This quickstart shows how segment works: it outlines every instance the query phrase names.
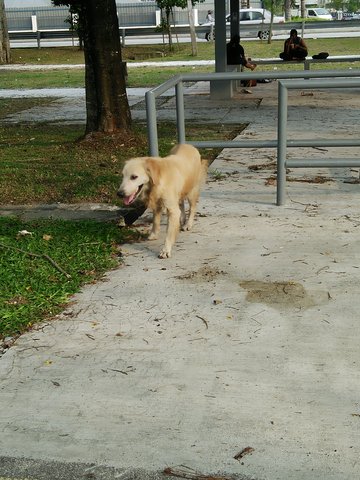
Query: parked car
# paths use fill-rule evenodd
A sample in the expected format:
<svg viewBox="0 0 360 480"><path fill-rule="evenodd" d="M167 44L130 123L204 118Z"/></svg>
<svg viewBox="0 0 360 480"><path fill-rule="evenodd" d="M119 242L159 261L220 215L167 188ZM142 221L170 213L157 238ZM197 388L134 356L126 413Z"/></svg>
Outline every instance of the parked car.
<svg viewBox="0 0 360 480"><path fill-rule="evenodd" d="M271 18L271 12L267 10L259 8L251 8L247 9L241 9L239 12L239 19L240 25L262 25L256 33L256 36L261 39L268 39L270 34L269 29ZM274 15L273 19L273 23L285 23L285 18L281 16ZM241 31L241 36L252 37L254 36L254 30L246 31ZM211 31L209 30L205 35L206 40L211 40ZM230 15L226 15L226 23L230 25ZM209 24L210 28L212 25L210 22ZM208 24L204 23L203 26Z"/></svg>
<svg viewBox="0 0 360 480"><path fill-rule="evenodd" d="M327 9L323 8L309 8L311 9L307 9L307 17L310 18L314 18L320 20L333 20L333 16L331 14Z"/></svg>

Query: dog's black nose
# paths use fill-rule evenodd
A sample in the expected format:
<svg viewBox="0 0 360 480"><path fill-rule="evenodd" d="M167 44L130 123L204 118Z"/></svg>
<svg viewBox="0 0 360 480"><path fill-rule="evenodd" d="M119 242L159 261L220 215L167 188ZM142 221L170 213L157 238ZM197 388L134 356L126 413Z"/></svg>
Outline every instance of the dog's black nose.
<svg viewBox="0 0 360 480"><path fill-rule="evenodd" d="M123 198L124 196L124 192L122 190L118 190L117 192L117 196L120 198Z"/></svg>

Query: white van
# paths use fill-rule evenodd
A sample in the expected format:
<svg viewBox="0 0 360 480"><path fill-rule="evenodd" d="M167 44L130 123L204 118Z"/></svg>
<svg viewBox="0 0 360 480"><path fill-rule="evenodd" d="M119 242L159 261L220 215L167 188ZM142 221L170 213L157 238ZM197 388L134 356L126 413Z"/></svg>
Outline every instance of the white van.
<svg viewBox="0 0 360 480"><path fill-rule="evenodd" d="M333 18L329 11L327 9L323 8L308 8L307 11L307 17L310 18L315 18L321 20L333 20Z"/></svg>

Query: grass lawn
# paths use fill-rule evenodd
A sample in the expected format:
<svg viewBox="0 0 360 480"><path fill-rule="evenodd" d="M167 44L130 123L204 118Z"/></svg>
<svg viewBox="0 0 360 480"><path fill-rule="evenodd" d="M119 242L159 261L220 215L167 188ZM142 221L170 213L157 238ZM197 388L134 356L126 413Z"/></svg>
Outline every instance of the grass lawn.
<svg viewBox="0 0 360 480"><path fill-rule="evenodd" d="M146 155L148 148L145 124L134 125L133 135L128 144L120 144L111 137L89 142L77 142L84 132L83 126L42 124L0 124L0 139L4 146L0 160L1 175L0 180L1 204L12 204L51 203L57 202L70 203L88 202L118 203L116 194L124 161L129 158ZM217 126L193 124L187 128L188 139L217 138L233 138L244 126L238 125L234 132L234 126ZM161 155L166 155L172 147L176 138L176 126L171 123L159 123L159 149ZM214 159L219 152L215 149L206 149L206 158ZM9 100L0 100L0 112L4 103L9 104ZM19 110L23 99L17 99L16 105ZM25 100L25 105L30 106L29 100ZM8 104L7 111L11 110ZM17 110L13 106L12 111Z"/></svg>
<svg viewBox="0 0 360 480"><path fill-rule="evenodd" d="M208 42L201 42L197 43L198 53L197 57L192 56L190 43L174 44L174 49L171 53L166 46L158 45L133 45L123 47L122 52L123 60L129 63L142 61L143 57L146 56L146 61L154 61L199 60L205 60L214 59L214 43ZM11 49L13 63L46 64L84 64L84 54L76 47L58 47L56 48L45 48L37 49L33 48ZM358 54L359 50L358 46L359 38L320 38L314 39L305 37L308 47L310 55L323 51L327 51L332 55ZM243 45L248 56L256 58L263 58L278 57L282 49L284 40L273 40L269 45L266 41L256 40L254 41L244 41Z"/></svg>
<svg viewBox="0 0 360 480"><path fill-rule="evenodd" d="M132 68L131 63L146 55L146 61L153 61L157 62L183 60L205 60L214 59L214 43L198 43L198 57L191 56L191 48L189 44L176 44L173 52L169 52L167 48L161 45L127 46L123 48L123 59L128 62L128 87L145 87L156 86L177 74L193 72L214 72L214 66L179 67L157 66L151 66ZM52 70L40 75L38 71L0 71L0 83L3 88L34 88L57 87L84 87L84 69ZM76 47L57 47L59 48L23 49L12 49L13 63L42 64L75 64L80 65L84 63L83 52ZM324 39L306 39L310 54L326 51L333 55L356 55L359 51L357 38L348 38ZM271 44L258 40L243 43L247 55L253 58L267 58L278 57L283 47L283 40L273 40ZM320 64L315 68L324 69L336 69L349 68L349 64L336 63L334 64ZM283 69L303 69L302 65L293 65L283 65ZM273 71L273 66L260 66L262 71Z"/></svg>
<svg viewBox="0 0 360 480"><path fill-rule="evenodd" d="M15 335L29 328L46 317L52 317L68 303L70 298L83 284L100 278L104 272L118 266L121 253L119 245L140 235L126 228L119 229L115 224L86 221L75 222L42 220L29 222L23 222L15 218L0 217L0 264L1 278L0 301L0 336ZM25 235L18 233L24 231L30 232Z"/></svg>

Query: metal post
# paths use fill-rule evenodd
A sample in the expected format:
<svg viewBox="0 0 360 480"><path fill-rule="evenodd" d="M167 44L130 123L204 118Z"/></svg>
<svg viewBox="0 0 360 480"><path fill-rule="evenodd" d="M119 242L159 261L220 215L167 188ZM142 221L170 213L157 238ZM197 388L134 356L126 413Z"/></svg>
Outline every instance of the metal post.
<svg viewBox="0 0 360 480"><path fill-rule="evenodd" d="M239 15L239 0L230 0L230 14L231 12L230 21L230 38L231 38L235 35L239 35L240 31L240 27L239 20L240 20Z"/></svg>
<svg viewBox="0 0 360 480"><path fill-rule="evenodd" d="M120 30L121 42L121 46L124 47L125 47L125 40L126 32L124 28L121 28Z"/></svg>
<svg viewBox="0 0 360 480"><path fill-rule="evenodd" d="M41 45L41 32L39 31L37 31L37 48L40 49Z"/></svg>
<svg viewBox="0 0 360 480"><path fill-rule="evenodd" d="M304 62L304 69L305 71L309 71L310 69L310 63L309 61L305 59Z"/></svg>
<svg viewBox="0 0 360 480"><path fill-rule="evenodd" d="M147 118L148 139L149 145L149 156L159 156L158 139L157 122L156 111L155 96L152 91L148 91L145 95Z"/></svg>
<svg viewBox="0 0 360 480"><path fill-rule="evenodd" d="M33 14L31 16L32 32L36 32L38 31L38 27L37 20L36 12L33 12Z"/></svg>
<svg viewBox="0 0 360 480"><path fill-rule="evenodd" d="M185 143L185 124L184 101L184 90L182 80L176 84L175 88L176 96L176 115L177 127L178 143Z"/></svg>
<svg viewBox="0 0 360 480"><path fill-rule="evenodd" d="M277 159L277 205L279 206L285 204L286 171L286 155L287 133L287 89L283 86L281 80L278 85L278 136Z"/></svg>
<svg viewBox="0 0 360 480"><path fill-rule="evenodd" d="M215 8L215 72L226 72L227 61L226 60L226 13L224 0L214 0ZM230 99L232 96L232 82L224 80L216 81L210 81L210 95L212 99Z"/></svg>

